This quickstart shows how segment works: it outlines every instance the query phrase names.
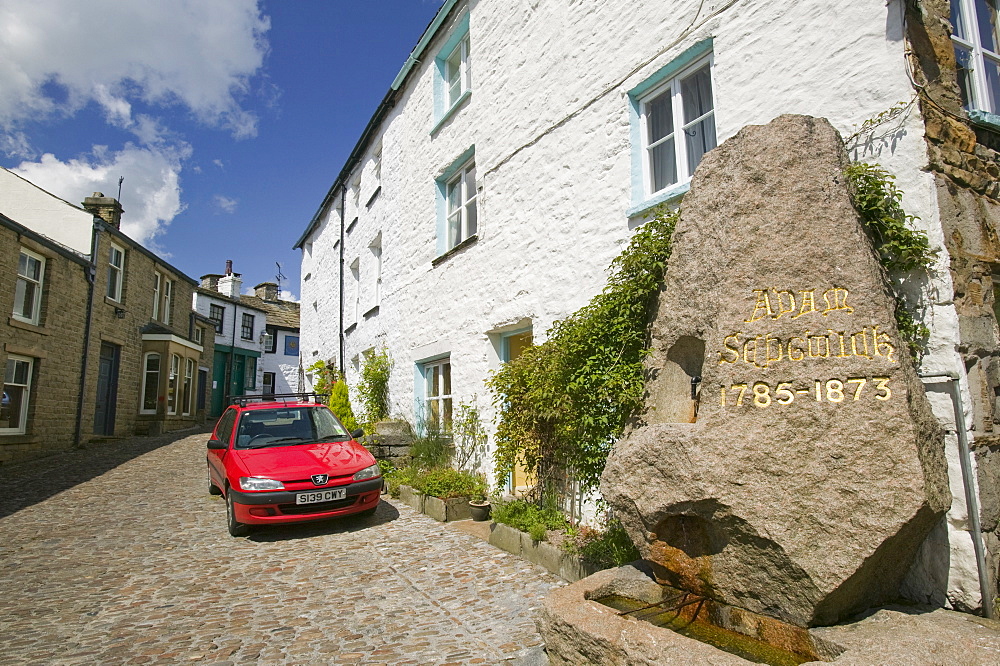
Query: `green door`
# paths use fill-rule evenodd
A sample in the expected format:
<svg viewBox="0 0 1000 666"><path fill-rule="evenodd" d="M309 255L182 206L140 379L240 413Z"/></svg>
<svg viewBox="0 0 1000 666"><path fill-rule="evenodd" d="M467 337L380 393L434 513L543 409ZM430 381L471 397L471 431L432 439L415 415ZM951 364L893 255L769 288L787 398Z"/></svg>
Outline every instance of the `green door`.
<svg viewBox="0 0 1000 666"><path fill-rule="evenodd" d="M239 354L233 355L231 383L230 386L230 395L234 396L243 395L245 391L246 356Z"/></svg>
<svg viewBox="0 0 1000 666"><path fill-rule="evenodd" d="M213 372L213 387L210 417L216 418L220 416L224 410L225 406L227 379L226 371L228 354L224 352L216 351L214 355Z"/></svg>

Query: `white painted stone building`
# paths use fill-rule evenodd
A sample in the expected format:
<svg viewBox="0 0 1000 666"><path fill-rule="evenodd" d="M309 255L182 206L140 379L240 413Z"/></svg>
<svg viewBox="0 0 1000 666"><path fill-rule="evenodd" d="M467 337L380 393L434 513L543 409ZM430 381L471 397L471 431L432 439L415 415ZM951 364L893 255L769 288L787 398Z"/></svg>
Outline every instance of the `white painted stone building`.
<svg viewBox="0 0 1000 666"><path fill-rule="evenodd" d="M949 228L1000 226L1000 190L966 175L984 173L1000 145L1000 86L987 76L995 43L971 36L973 2L955 0L951 17L943 0L840 3L749 0L572 3L526 0L515 9L502 0L446 0L398 75L296 246L302 249L302 365L321 359L337 362L355 385L364 352L385 346L395 363L390 389L393 414L415 421L473 400L492 417L483 380L526 341L541 341L551 324L585 304L605 284L606 268L650 208L659 202L680 203L700 154L750 124L762 124L786 112L826 117L848 138L868 119L897 106L892 122L849 141L852 159L878 162L895 174L907 207L940 250L931 283L921 290L922 320L932 331L920 373L960 378L970 436L984 443L972 464L990 465L997 373L984 361L995 358L1000 336L993 313L991 265L978 272L955 267L959 253L981 262L988 252L961 245ZM986 506L983 510L986 550L978 567L963 485L991 484L978 497L995 493L996 473L971 470L963 477L959 443L952 433L947 442L954 503L946 523L927 541L909 589L914 598L970 610L980 605L982 588L996 593L995 575L1000 544ZM928 393L940 421L955 431L951 401L945 390ZM988 327L978 357L967 352L965 324ZM977 308L961 299L972 283L981 283ZM954 49L979 64L956 73ZM949 18L961 26L951 39ZM971 386L967 366L977 373Z"/></svg>

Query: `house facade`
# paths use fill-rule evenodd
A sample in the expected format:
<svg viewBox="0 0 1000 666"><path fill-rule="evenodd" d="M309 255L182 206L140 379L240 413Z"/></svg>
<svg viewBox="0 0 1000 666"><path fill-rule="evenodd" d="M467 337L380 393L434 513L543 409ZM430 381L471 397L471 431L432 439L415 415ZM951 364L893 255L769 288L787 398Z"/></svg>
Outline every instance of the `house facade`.
<svg viewBox="0 0 1000 666"><path fill-rule="evenodd" d="M16 221L5 215L3 258L10 269L3 278L0 304L10 312L2 325L6 368L4 383L7 400L19 399L16 411L12 405L4 427L0 428L0 460L11 461L106 438L165 432L204 423L210 391L206 384L213 343L201 343L205 322L200 322L188 305L196 282L119 231L122 210L116 199L95 192L78 207L49 194L8 171L1 170L0 185L5 205L22 218ZM84 234L89 238L84 252L77 248ZM22 198L8 206L12 191Z"/></svg>
<svg viewBox="0 0 1000 666"><path fill-rule="evenodd" d="M271 282L265 282L255 286L253 295L241 295L241 302L258 308L266 313L266 323L261 366L262 379L261 388L263 394L281 394L300 392L303 381L302 377L303 373L299 351L299 313L300 307L298 303L279 298L279 284Z"/></svg>
<svg viewBox="0 0 1000 666"><path fill-rule="evenodd" d="M333 361L355 385L365 352L385 347L395 363L390 386L392 413L417 423L444 419L462 403L476 403L488 420L492 414L483 379L502 362L543 337L552 323L581 307L603 287L608 265L655 205L679 205L702 155L744 127L790 113L828 118L843 135L852 160L878 163L894 174L906 208L939 251L928 282L903 286L930 334L920 365L921 374L958 382L966 406L959 424L948 392L929 385L928 396L945 429L953 508L922 549L907 586L914 600L973 611L995 595L1000 551L1000 442L994 432L1000 422L1000 344L996 284L1000 284L1000 158L1000 79L996 7L970 0L891 0L886 3L780 3L756 0L595 3L584 6L536 0L514 13L500 0L447 0L411 53L295 247L302 249L302 362ZM972 459L964 463L959 429L969 435Z"/></svg>
<svg viewBox="0 0 1000 666"><path fill-rule="evenodd" d="M214 340L211 380L214 394L207 413L212 419L222 415L230 396L261 394L263 369L260 362L266 334L267 314L265 310L241 301L242 275L232 272L232 261L227 261L225 274L205 274L191 295L194 311L211 324L210 333Z"/></svg>

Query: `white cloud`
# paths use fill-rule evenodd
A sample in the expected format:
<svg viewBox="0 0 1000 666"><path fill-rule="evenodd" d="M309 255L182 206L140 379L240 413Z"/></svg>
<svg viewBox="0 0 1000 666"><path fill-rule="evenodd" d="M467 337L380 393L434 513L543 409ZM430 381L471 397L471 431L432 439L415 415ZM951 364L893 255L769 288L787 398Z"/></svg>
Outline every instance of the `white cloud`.
<svg viewBox="0 0 1000 666"><path fill-rule="evenodd" d="M239 202L235 199L230 198L223 195L214 195L214 204L222 211L230 214L234 213Z"/></svg>
<svg viewBox="0 0 1000 666"><path fill-rule="evenodd" d="M292 292L288 290L281 290L279 295L279 299L298 303L300 302L299 297Z"/></svg>
<svg viewBox="0 0 1000 666"><path fill-rule="evenodd" d="M108 196L118 197L118 178L124 176L120 201L125 211L122 218L122 231L145 246L155 248L155 239L183 209L180 198L180 174L182 161L190 156L191 150L187 145L165 148L143 148L128 143L121 151L113 152L102 146L96 146L91 155L63 162L51 154L44 154L39 162L25 162L11 170L42 188L70 202L78 204L97 190Z"/></svg>
<svg viewBox="0 0 1000 666"><path fill-rule="evenodd" d="M268 18L262 15L257 0L228 0L219 3L200 0L162 0L139 2L132 0L0 0L0 126L13 131L21 121L55 115L71 115L92 101L101 105L111 125L131 127L134 102L163 106L183 105L205 124L226 127L238 138L256 134L256 117L240 105L250 88L250 78L260 71L268 47L264 36L270 27Z"/></svg>

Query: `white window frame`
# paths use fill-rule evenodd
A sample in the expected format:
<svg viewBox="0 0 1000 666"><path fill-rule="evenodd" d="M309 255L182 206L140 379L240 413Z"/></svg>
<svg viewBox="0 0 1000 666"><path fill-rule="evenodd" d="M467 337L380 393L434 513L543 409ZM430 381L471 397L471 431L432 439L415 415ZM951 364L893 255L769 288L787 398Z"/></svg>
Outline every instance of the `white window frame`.
<svg viewBox="0 0 1000 666"><path fill-rule="evenodd" d="M195 326L193 333L193 340L195 343L200 345L203 344L204 335L204 331L203 327L199 326Z"/></svg>
<svg viewBox="0 0 1000 666"><path fill-rule="evenodd" d="M170 354L170 375L167 379L167 414L174 416L177 412L177 405L178 399L177 390L180 384L181 364L181 357L176 354Z"/></svg>
<svg viewBox="0 0 1000 666"><path fill-rule="evenodd" d="M444 59L444 81L446 94L445 99L447 108L453 107L459 103L465 93L471 90L471 74L470 59L471 41L467 31L459 42L448 54Z"/></svg>
<svg viewBox="0 0 1000 666"><path fill-rule="evenodd" d="M274 394L275 390L276 377L276 373L272 372L263 372L262 385L262 395ZM270 383L267 381L270 376Z"/></svg>
<svg viewBox="0 0 1000 666"><path fill-rule="evenodd" d="M15 294L14 310L12 314L14 319L33 325L39 325L46 264L44 257L21 247L19 256ZM34 291L30 301L30 315L24 315L23 308L19 313L18 309L24 302L29 283L33 287ZM38 278L36 279L28 273L27 268L28 260L33 260L38 263ZM21 257L25 257L26 272L22 274Z"/></svg>
<svg viewBox="0 0 1000 666"><path fill-rule="evenodd" d="M968 99L963 100L968 110L979 110L996 115L1000 115L1000 19L996 7L986 7L987 11L992 10L992 14L989 18L992 30L993 51L987 48L979 27L976 5L983 6L976 0L951 0L951 16L953 24L953 32L951 36L959 69L960 85ZM970 55L964 82L962 79L962 50ZM987 74L987 65L995 67L996 77L992 81Z"/></svg>
<svg viewBox="0 0 1000 666"><path fill-rule="evenodd" d="M160 297L161 285L163 277L159 271L154 271L153 298L152 320L159 320Z"/></svg>
<svg viewBox="0 0 1000 666"><path fill-rule="evenodd" d="M349 313L351 317L347 323L349 325L359 323L361 313L360 306L361 285L360 274L360 256L350 264L349 269L354 283L353 296L353 307L351 307Z"/></svg>
<svg viewBox="0 0 1000 666"><path fill-rule="evenodd" d="M382 270L382 236L380 232L368 247L373 255L374 266L373 285L373 307L380 306L381 300Z"/></svg>
<svg viewBox="0 0 1000 666"><path fill-rule="evenodd" d="M12 354L8 354L4 365L3 388L5 392L8 386L20 386L23 390L23 395L18 416L19 426L0 428L0 434L8 435L23 434L27 433L27 418L32 396L31 390L34 371L35 358ZM16 373L16 363L23 363L27 365L25 384L14 383L13 379L8 379L7 369L13 360Z"/></svg>
<svg viewBox="0 0 1000 666"><path fill-rule="evenodd" d="M172 293L174 281L164 277L163 280L162 301L159 310L161 316L160 321L167 325L171 324L172 308Z"/></svg>
<svg viewBox="0 0 1000 666"><path fill-rule="evenodd" d="M646 197L651 197L677 186L689 182L697 165L689 165L688 152L688 129L711 118L713 125L713 138L712 143L717 145L717 132L714 122L715 115L714 84L712 88L711 107L709 111L687 122L684 119L683 88L682 83L707 67L710 84L712 80L713 64L711 56L701 59L660 83L639 98L640 136L642 154L643 186ZM648 119L650 103L662 97L668 90L670 95L673 132L650 143L649 138L649 129ZM657 188L653 180L654 176L651 156L653 148L664 144L671 139L674 143L674 165L676 177L675 181Z"/></svg>
<svg viewBox="0 0 1000 666"><path fill-rule="evenodd" d="M159 379L162 366L162 356L157 352L148 352L143 355L142 376L142 389L139 414L155 414L157 410L156 407L159 397ZM153 409L147 409L145 406L149 388L149 376L154 373L156 378L154 384ZM149 362L152 357L155 357L157 361L157 367L155 371L150 371L149 366Z"/></svg>
<svg viewBox="0 0 1000 666"><path fill-rule="evenodd" d="M476 175L475 158L464 163L453 176L447 179L444 184L446 244L446 250L450 250L461 243L476 235L478 231L477 191L475 181Z"/></svg>
<svg viewBox="0 0 1000 666"><path fill-rule="evenodd" d="M118 303L122 302L126 250L115 243L110 244L108 259L108 281L106 294L108 298Z"/></svg>
<svg viewBox="0 0 1000 666"><path fill-rule="evenodd" d="M432 404L438 404L437 413L443 417L449 410L453 419L453 379L451 368L450 356L424 362L420 365L424 384L423 391L424 428L428 429L433 425L432 418L434 411ZM436 424L443 427L444 432L450 432L451 418L444 423ZM438 379L438 392L434 394L434 379ZM447 379L447 388L444 380Z"/></svg>
<svg viewBox="0 0 1000 666"><path fill-rule="evenodd" d="M194 364L194 360L190 358L185 358L185 368L183 384L182 403L182 414L189 417L193 412L193 394Z"/></svg>

